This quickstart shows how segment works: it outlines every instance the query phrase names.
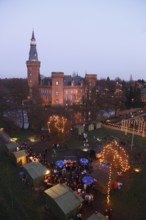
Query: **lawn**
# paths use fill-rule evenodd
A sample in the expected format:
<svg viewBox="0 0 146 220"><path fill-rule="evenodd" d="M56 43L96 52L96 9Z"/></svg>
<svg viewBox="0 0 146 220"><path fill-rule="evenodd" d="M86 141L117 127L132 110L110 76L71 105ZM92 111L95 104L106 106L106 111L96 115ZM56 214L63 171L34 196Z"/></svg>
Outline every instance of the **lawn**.
<svg viewBox="0 0 146 220"><path fill-rule="evenodd" d="M13 162L12 158L4 153L3 149L4 145L4 144L1 140L0 143L0 219L3 220L31 220L35 219L36 220L43 219L43 213L42 211L43 207L38 196L27 186L22 184L21 180L19 178L19 169Z"/></svg>
<svg viewBox="0 0 146 220"><path fill-rule="evenodd" d="M116 191L112 191L111 196L111 203L113 210L113 214L112 219L117 220L144 220L146 219L145 215L146 199L146 138L134 135L134 146L132 152L131 150L131 146L132 134L129 134L125 135L124 132L117 131L109 129L99 129L99 130L91 132L90 133L90 137L91 139L97 135L100 137L114 136L127 143L125 147L128 153L130 158L130 162L135 163L130 166L138 167L142 171L138 173L134 172L129 172L129 173L126 178L122 179L121 177L121 183L123 180L123 188L120 190ZM138 152L142 154L142 161L141 163L134 161L134 155Z"/></svg>
<svg viewBox="0 0 146 220"><path fill-rule="evenodd" d="M128 134L126 135L122 132L109 129L102 128L88 133L88 137L90 145L94 145L97 141L97 137L108 137L112 136L117 137L126 143L125 147L130 157L132 163L136 152L140 152L143 157L142 164L134 164L134 166L141 168L141 173L130 172L126 178L120 179L123 181L123 185L122 190L112 191L111 196L111 204L113 209L113 213L112 220L145 220L146 194L146 163L145 165L146 157L146 139L138 136L134 136L134 146L131 152L131 143L132 135ZM10 157L3 152L4 143L1 141L0 156L0 219L15 220L19 219L24 220L45 220L44 207L42 199L38 193L34 193L28 186L22 184L19 178L19 169L13 162ZM76 148L82 146L82 142L79 137L74 135L68 143L68 151L63 151L58 154L56 160L70 153L74 146ZM99 211L103 211L105 206L106 196L99 193L97 195L98 205L100 202ZM30 132L25 131L23 134L19 133L17 137L24 140L30 136ZM48 142L40 143L42 147L52 145Z"/></svg>

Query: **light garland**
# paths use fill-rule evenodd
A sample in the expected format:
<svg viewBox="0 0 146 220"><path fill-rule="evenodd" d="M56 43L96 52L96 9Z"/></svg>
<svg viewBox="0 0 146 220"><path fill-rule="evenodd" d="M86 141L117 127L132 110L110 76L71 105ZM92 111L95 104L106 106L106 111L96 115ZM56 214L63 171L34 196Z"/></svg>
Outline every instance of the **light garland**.
<svg viewBox="0 0 146 220"><path fill-rule="evenodd" d="M109 170L109 177L108 181L107 194L107 204L109 207L110 203L110 195L111 181L112 172L112 168L110 165Z"/></svg>
<svg viewBox="0 0 146 220"><path fill-rule="evenodd" d="M62 116L54 115L49 117L48 125L48 129L51 134L52 130L51 132L51 126L53 125L56 129L58 133L64 133L65 126L67 122L67 119Z"/></svg>
<svg viewBox="0 0 146 220"><path fill-rule="evenodd" d="M121 173L120 174L124 173L129 170L130 166L129 165L129 159L127 154L123 147L119 146L118 142L115 140L105 146L104 147L101 153L101 156L100 163L105 163L109 164L109 176L107 190L107 205L111 204L110 203L110 195L111 185L112 173L113 169L117 174Z"/></svg>

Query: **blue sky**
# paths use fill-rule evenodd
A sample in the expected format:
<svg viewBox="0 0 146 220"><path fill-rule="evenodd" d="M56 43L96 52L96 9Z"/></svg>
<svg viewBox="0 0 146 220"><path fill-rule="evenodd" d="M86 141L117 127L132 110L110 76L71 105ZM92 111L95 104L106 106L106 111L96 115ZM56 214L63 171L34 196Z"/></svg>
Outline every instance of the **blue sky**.
<svg viewBox="0 0 146 220"><path fill-rule="evenodd" d="M28 59L30 45L30 41L33 28L34 29L37 45L38 57L41 62L41 67L40 71L42 75L50 76L52 71L62 71L66 74L71 74L75 72L82 76L86 73L96 73L99 79L109 77L112 79L119 77L125 80L129 80L131 74L134 79L146 79L146 0L21 0L0 0L0 78L27 78L26 60Z"/></svg>

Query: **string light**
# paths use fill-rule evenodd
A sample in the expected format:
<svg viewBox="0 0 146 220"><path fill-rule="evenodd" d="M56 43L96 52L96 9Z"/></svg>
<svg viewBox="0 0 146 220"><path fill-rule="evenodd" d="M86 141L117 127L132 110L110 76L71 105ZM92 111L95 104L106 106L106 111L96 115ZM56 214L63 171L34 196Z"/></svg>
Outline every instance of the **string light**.
<svg viewBox="0 0 146 220"><path fill-rule="evenodd" d="M121 174L124 173L129 170L130 166L129 165L129 159L127 154L123 147L120 146L116 140L115 140L110 143L104 146L102 152L101 151L101 156L100 163L105 163L109 164L109 176L107 190L107 205L111 204L110 203L110 193L111 187L112 173L113 169L117 174Z"/></svg>
<svg viewBox="0 0 146 220"><path fill-rule="evenodd" d="M110 195L111 181L112 172L112 168L110 165L109 170L109 177L108 181L107 194L107 204L109 207L110 203Z"/></svg>
<svg viewBox="0 0 146 220"><path fill-rule="evenodd" d="M65 126L67 122L67 119L62 116L54 115L49 117L48 125L48 129L51 134L52 131L51 130L52 126L54 126L58 133L64 133Z"/></svg>

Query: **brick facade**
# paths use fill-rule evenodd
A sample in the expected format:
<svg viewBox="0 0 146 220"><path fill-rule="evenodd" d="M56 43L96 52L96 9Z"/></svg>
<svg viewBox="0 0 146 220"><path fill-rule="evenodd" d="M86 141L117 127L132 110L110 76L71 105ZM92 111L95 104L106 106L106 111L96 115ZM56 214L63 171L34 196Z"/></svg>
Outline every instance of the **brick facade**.
<svg viewBox="0 0 146 220"><path fill-rule="evenodd" d="M34 31L32 34L31 42L30 46L29 59L26 63L27 67L27 75L29 91L29 95L32 100L33 98L33 88L38 89L41 98L44 105L64 105L81 104L82 102L82 98L85 94L84 93L84 88L87 84L88 82L89 87L92 87L96 85L97 78L97 74L86 74L84 78L80 76L76 75L66 75L65 76L63 72L53 72L51 73L51 77L47 77L41 78L40 71L40 62L38 59L36 47L36 41L34 35Z"/></svg>

